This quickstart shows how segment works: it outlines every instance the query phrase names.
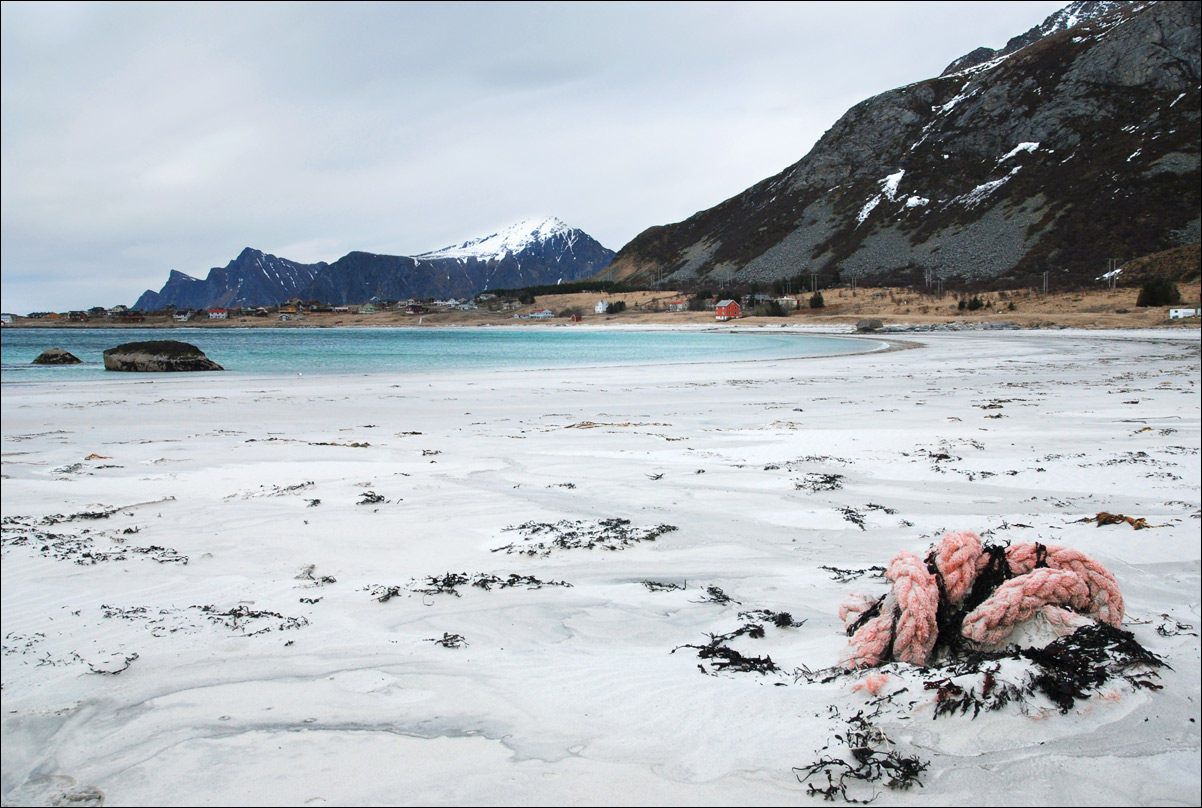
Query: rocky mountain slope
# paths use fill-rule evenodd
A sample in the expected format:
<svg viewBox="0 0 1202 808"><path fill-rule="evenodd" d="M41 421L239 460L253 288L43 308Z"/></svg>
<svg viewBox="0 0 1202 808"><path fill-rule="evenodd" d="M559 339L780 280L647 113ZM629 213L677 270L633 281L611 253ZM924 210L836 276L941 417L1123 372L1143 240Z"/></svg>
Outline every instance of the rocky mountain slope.
<svg viewBox="0 0 1202 808"><path fill-rule="evenodd" d="M668 285L715 280L762 281L817 274L829 283L836 277L896 284L955 278L1011 284L1035 282L1046 270L1060 280L1081 281L1099 276L1110 258L1131 258L1200 240L1199 2L1076 2L996 52L982 48L955 61L942 76L871 97L848 111L798 163L727 201L677 224L648 229L619 251L606 277L647 280L659 276Z"/></svg>
<svg viewBox="0 0 1202 808"><path fill-rule="evenodd" d="M193 308L275 305L293 297L318 300L330 304L356 304L377 297L384 299L470 297L485 290L573 281L593 275L608 265L614 254L582 231L553 218L523 221L502 232L414 257L352 252L332 263L300 264L247 248L224 268L213 268L203 281L174 270L160 292L145 291L134 306L148 312L166 307Z"/></svg>

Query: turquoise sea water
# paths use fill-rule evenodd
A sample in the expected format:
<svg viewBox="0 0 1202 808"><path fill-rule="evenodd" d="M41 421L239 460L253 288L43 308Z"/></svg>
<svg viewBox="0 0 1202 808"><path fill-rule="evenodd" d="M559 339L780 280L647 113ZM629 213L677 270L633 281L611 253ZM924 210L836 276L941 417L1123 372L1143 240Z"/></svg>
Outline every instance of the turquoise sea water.
<svg viewBox="0 0 1202 808"><path fill-rule="evenodd" d="M492 369L528 369L653 364L668 362L725 362L862 352L874 346L864 341L781 332L752 333L511 328L430 329L366 328L342 329L211 328L152 330L63 328L59 329L28 329L0 328L0 379L5 383L99 379L118 375L103 371L102 351L125 342L168 338L194 344L231 373L257 375L316 375L385 373L424 373ZM43 349L61 347L83 360L84 365L57 367L36 366L29 364Z"/></svg>

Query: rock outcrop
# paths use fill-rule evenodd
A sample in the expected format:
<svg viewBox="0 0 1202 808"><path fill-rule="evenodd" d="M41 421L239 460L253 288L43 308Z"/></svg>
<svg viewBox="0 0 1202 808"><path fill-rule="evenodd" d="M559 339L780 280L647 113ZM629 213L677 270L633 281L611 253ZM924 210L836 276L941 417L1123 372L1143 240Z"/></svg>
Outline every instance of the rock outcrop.
<svg viewBox="0 0 1202 808"><path fill-rule="evenodd" d="M110 371L143 372L216 371L225 370L222 366L211 360L196 346L183 342L171 340L157 340L127 343L105 350L103 354L105 369Z"/></svg>
<svg viewBox="0 0 1202 808"><path fill-rule="evenodd" d="M45 350L39 356L32 360L32 364L41 365L67 365L82 364L81 360L66 350L57 347Z"/></svg>

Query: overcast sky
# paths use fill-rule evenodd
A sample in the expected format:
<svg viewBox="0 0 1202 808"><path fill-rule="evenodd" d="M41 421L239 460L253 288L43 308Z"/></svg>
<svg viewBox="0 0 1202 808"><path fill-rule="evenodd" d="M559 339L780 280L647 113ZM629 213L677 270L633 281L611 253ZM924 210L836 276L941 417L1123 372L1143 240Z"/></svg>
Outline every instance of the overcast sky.
<svg viewBox="0 0 1202 808"><path fill-rule="evenodd" d="M555 215L616 250L648 226L676 222L796 163L852 104L892 88L937 75L952 60L981 45L999 47L1062 6L1063 2L675 3L100 4L2 3L2 310L15 313L130 304L147 288L159 290L172 268L200 278L248 246L301 262L333 261L353 249L409 256L489 234L525 218Z"/></svg>

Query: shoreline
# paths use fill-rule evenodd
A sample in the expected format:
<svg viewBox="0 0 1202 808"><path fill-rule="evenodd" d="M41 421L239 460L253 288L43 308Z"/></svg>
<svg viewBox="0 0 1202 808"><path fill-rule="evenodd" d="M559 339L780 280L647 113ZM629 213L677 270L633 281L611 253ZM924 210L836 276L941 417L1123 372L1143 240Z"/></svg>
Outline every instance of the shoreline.
<svg viewBox="0 0 1202 808"><path fill-rule="evenodd" d="M1002 804L1159 804L1197 801L1202 687L1197 531L1202 512L1202 346L1195 331L1147 329L876 334L890 349L837 356L752 360L719 375L699 363L570 368L553 388L503 370L456 371L408 383L405 375L259 377L226 389L201 373L3 387L3 484L4 804L41 804L101 797L110 804L279 803L573 804L605 796L613 804L795 804L810 798L793 772L826 754L847 757L845 718L868 714L897 752L929 763L915 793L853 783L849 795L887 805L963 805L994 792ZM974 530L991 542L1047 542L1079 549L1114 572L1128 606L1124 629L1169 664L1146 690L1116 678L1064 713L1042 699L934 719L937 694L924 683L957 674L899 664L830 681L805 676L835 665L847 642L837 607L851 593L885 591L871 570L904 548L920 555L946 530ZM723 672L696 651L708 638L737 630L755 609L788 612L798 624L730 641L743 655L772 658L778 672ZM1148 519L1150 532L1082 522L1102 510ZM465 579L453 595L430 581ZM602 530L628 519L622 542ZM1005 658L998 680L1027 663ZM601 537L591 549L565 536Z"/></svg>
<svg viewBox="0 0 1202 808"><path fill-rule="evenodd" d="M335 369L322 357L321 347L290 346L288 339L275 340L268 349L256 342L258 357L238 357L239 331L203 332L208 334L223 333L235 342L206 341L200 332L178 334L182 340L194 342L225 368L219 378L292 378L299 372L319 377L360 378L394 373L413 378L457 372L480 372L503 367L510 373L571 373L612 368L733 364L890 352L904 346L904 340L866 333L834 333L804 329L731 329L724 324L716 327L684 328L673 326L588 326L568 332L506 328L489 330L495 336L481 348L474 340L464 344L451 340L414 342L413 362L405 368L383 360L377 365L351 368L348 363ZM27 340L19 346L7 345L4 384L52 382L61 370L63 382L81 383L128 376L137 381L162 378L164 374L109 374L93 361L78 365L36 367L15 362L16 356L34 355L45 347L38 342ZM606 341L627 358L610 358L605 351L592 350L590 356L579 356L577 346L590 344L586 335L687 335L724 340L702 349L702 344L694 340L679 344L680 356L666 356L653 346L677 343L650 343L653 349L638 357L638 344L628 340ZM124 338L124 332L112 331L109 341L95 340L87 344L74 344L59 331L54 331L56 347L73 350L81 356L93 356L102 344L110 348ZM296 363L285 370L263 368L263 356L292 350L313 352L310 364L298 355ZM506 365L503 355L526 352L528 340L506 341L507 334L547 336L522 363ZM360 345L336 343L334 354L356 349L374 357L393 343L374 341ZM574 335L563 349L572 351L572 359L566 363L547 348L559 343L554 337ZM729 348L746 338L767 340L750 354ZM454 360L445 366L437 360L440 350L452 354L462 350L468 362L461 364ZM372 329L379 334L406 333L433 335L433 330L397 332L393 329ZM794 353L788 347L790 338L808 341ZM444 334L456 333L458 329L437 329ZM586 336L583 344L576 336ZM487 358L496 353L496 361Z"/></svg>

